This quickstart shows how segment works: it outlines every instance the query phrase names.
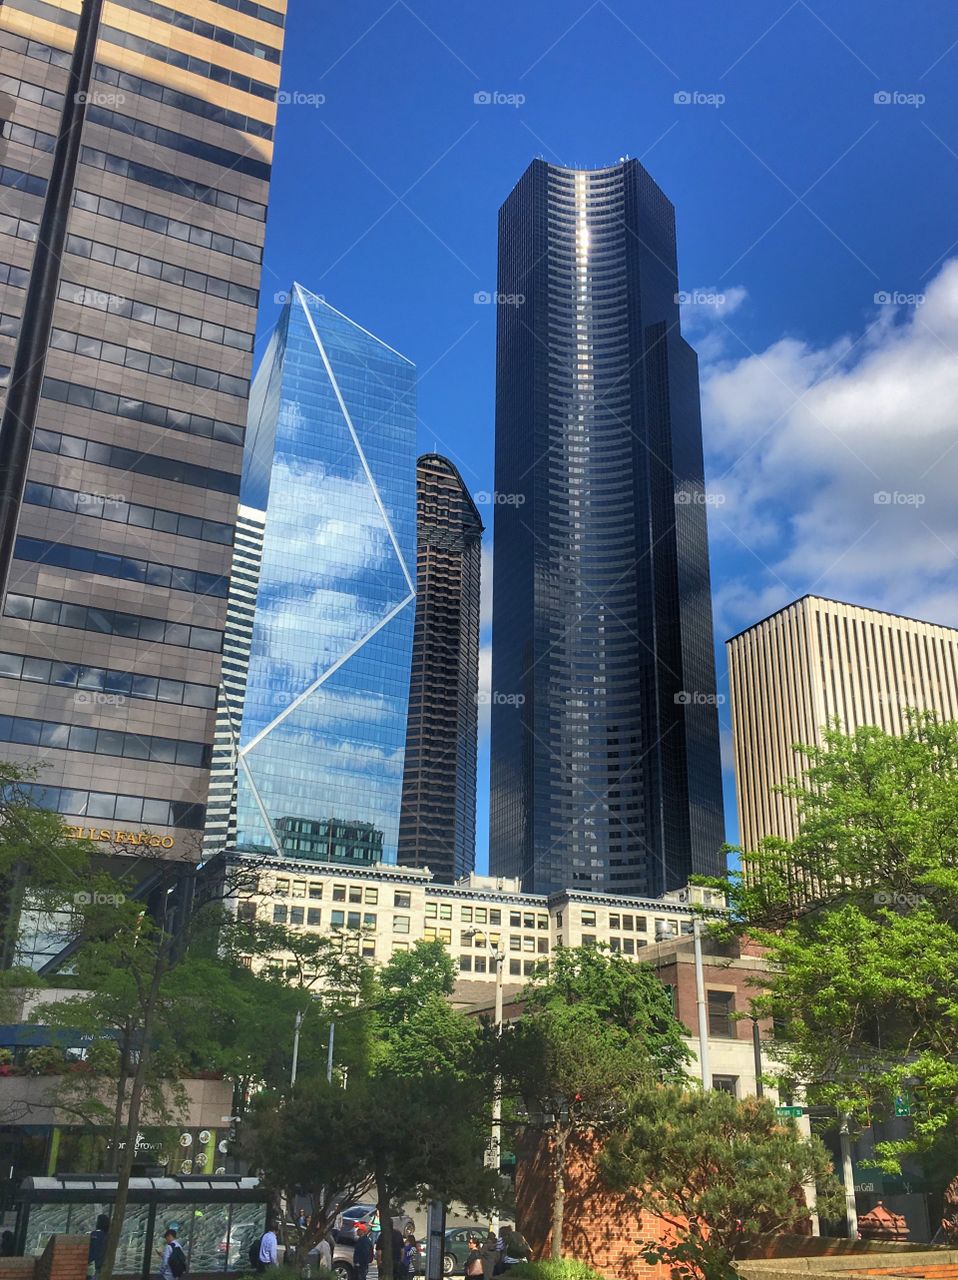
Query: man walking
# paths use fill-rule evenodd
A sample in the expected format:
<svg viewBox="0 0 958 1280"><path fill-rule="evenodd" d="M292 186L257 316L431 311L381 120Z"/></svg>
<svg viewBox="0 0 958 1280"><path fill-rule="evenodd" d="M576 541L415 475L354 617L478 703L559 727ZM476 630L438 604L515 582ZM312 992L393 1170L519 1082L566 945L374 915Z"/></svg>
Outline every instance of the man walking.
<svg viewBox="0 0 958 1280"><path fill-rule="evenodd" d="M356 1280L367 1280L367 1274L368 1268L373 1258L374 1250L373 1243L369 1230L368 1224L364 1222L359 1222L357 1228L357 1237L353 1255L353 1264Z"/></svg>
<svg viewBox="0 0 958 1280"><path fill-rule="evenodd" d="M164 1245L162 1249L159 1273L159 1280L179 1280L187 1271L186 1256L181 1246L177 1240L177 1232L175 1228L168 1228L164 1234Z"/></svg>
<svg viewBox="0 0 958 1280"><path fill-rule="evenodd" d="M272 1219L268 1224L268 1228L261 1238L260 1243L259 1259L260 1265L259 1270L262 1271L269 1267L278 1266L278 1246L277 1231L280 1225L278 1220Z"/></svg>

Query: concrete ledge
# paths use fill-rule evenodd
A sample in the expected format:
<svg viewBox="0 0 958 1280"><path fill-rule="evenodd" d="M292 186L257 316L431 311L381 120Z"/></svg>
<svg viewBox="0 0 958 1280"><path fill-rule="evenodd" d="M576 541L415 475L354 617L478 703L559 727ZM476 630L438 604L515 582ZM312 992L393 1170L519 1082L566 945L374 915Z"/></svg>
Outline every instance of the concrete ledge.
<svg viewBox="0 0 958 1280"><path fill-rule="evenodd" d="M887 1275L946 1280L952 1280L951 1272L958 1272L958 1251L947 1247L935 1248L904 1243L864 1242L871 1246L852 1253L754 1259L743 1259L736 1262L736 1269L747 1280L793 1280L798 1275L824 1276L837 1274L867 1276Z"/></svg>

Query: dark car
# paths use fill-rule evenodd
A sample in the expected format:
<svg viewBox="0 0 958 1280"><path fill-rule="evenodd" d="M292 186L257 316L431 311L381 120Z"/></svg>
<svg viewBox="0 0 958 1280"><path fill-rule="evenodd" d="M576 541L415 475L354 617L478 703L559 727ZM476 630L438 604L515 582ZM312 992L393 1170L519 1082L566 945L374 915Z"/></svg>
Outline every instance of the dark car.
<svg viewBox="0 0 958 1280"><path fill-rule="evenodd" d="M365 1222L374 1236L379 1232L378 1208L376 1204L354 1204L341 1211L337 1216L333 1231L335 1239L340 1243L354 1244L358 1237L358 1226L360 1222Z"/></svg>
<svg viewBox="0 0 958 1280"><path fill-rule="evenodd" d="M464 1274L466 1259L470 1250L469 1241L474 1238L482 1242L488 1233L488 1227L475 1226L448 1229L445 1234L443 1265L443 1275Z"/></svg>

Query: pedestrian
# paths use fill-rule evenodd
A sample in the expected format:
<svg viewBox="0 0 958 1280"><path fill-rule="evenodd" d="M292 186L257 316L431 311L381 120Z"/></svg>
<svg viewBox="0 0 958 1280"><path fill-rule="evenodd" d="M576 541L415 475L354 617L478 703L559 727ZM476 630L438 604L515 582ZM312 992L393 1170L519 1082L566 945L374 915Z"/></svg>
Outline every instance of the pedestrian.
<svg viewBox="0 0 958 1280"><path fill-rule="evenodd" d="M406 1272L410 1276L418 1274L421 1255L414 1228L411 1224L406 1230L403 1237L402 1261Z"/></svg>
<svg viewBox="0 0 958 1280"><path fill-rule="evenodd" d="M385 1247L389 1248L392 1261L392 1274L395 1280L402 1280L407 1274L403 1261L403 1253L404 1243L402 1234L394 1223L391 1228L387 1227L381 1230L376 1242L377 1258L377 1265L381 1270Z"/></svg>
<svg viewBox="0 0 958 1280"><path fill-rule="evenodd" d="M503 1270L507 1270L512 1266L530 1259L531 1255L531 1249L525 1238L518 1229L505 1224L501 1230L502 1250L502 1264Z"/></svg>
<svg viewBox="0 0 958 1280"><path fill-rule="evenodd" d="M259 1252L260 1271L272 1266L278 1266L278 1243L277 1234L280 1224L277 1219L272 1219L268 1224L268 1229L261 1238Z"/></svg>
<svg viewBox="0 0 958 1280"><path fill-rule="evenodd" d="M469 1252L465 1261L464 1272L465 1277L475 1280L484 1275L484 1264L481 1243L477 1237L471 1237L468 1242L469 1246Z"/></svg>
<svg viewBox="0 0 958 1280"><path fill-rule="evenodd" d="M109 1215L101 1214L97 1216L94 1230L90 1234L90 1239L88 1257L88 1272L91 1267L94 1276L99 1277L100 1272L105 1254L106 1245L110 1222Z"/></svg>
<svg viewBox="0 0 958 1280"><path fill-rule="evenodd" d="M353 1254L353 1269L355 1273L356 1280L366 1280L368 1268L373 1258L374 1250L368 1224L360 1221L357 1226L357 1238Z"/></svg>
<svg viewBox="0 0 958 1280"><path fill-rule="evenodd" d="M491 1280L500 1257L498 1236L490 1229L481 1248L481 1255L483 1267L483 1280Z"/></svg>
<svg viewBox="0 0 958 1280"><path fill-rule="evenodd" d="M317 1251L319 1267L330 1272L332 1268L334 1247L331 1239L331 1235L328 1231L320 1240L317 1247Z"/></svg>
<svg viewBox="0 0 958 1280"><path fill-rule="evenodd" d="M161 1260L159 1271L160 1280L177 1280L185 1274L187 1269L186 1255L177 1239L177 1229L170 1227L164 1233L164 1245L161 1250Z"/></svg>
<svg viewBox="0 0 958 1280"><path fill-rule="evenodd" d="M15 1256L15 1238L12 1230L4 1230L0 1236L0 1257L10 1257Z"/></svg>

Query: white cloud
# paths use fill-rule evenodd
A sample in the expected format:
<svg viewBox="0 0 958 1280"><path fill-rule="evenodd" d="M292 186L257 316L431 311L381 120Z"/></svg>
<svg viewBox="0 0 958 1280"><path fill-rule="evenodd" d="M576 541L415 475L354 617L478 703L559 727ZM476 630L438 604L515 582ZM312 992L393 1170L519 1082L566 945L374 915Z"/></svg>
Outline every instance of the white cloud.
<svg viewBox="0 0 958 1280"><path fill-rule="evenodd" d="M481 571L480 626L483 630L492 625L493 550L491 536L482 544Z"/></svg>
<svg viewBox="0 0 958 1280"><path fill-rule="evenodd" d="M725 502L710 509L710 524L716 551L739 567L749 586L723 572L726 582L716 595L721 626L735 630L808 590L949 624L958 624L958 593L954 593L958 531L958 261L952 259L929 285L925 301L913 309L878 304L858 333L821 347L784 337L764 351L736 361L719 359L703 371L703 406L711 491L724 493Z"/></svg>
<svg viewBox="0 0 958 1280"><path fill-rule="evenodd" d="M726 351L730 334L724 322L746 302L748 294L744 286L732 286L722 289L717 286L706 286L678 293L681 310L681 324L683 335L696 349L702 362L718 359Z"/></svg>
<svg viewBox="0 0 958 1280"><path fill-rule="evenodd" d="M479 700L478 715L478 727L480 746L488 741L490 732L491 712L491 687L492 650L490 642L480 646L479 657L478 696Z"/></svg>

